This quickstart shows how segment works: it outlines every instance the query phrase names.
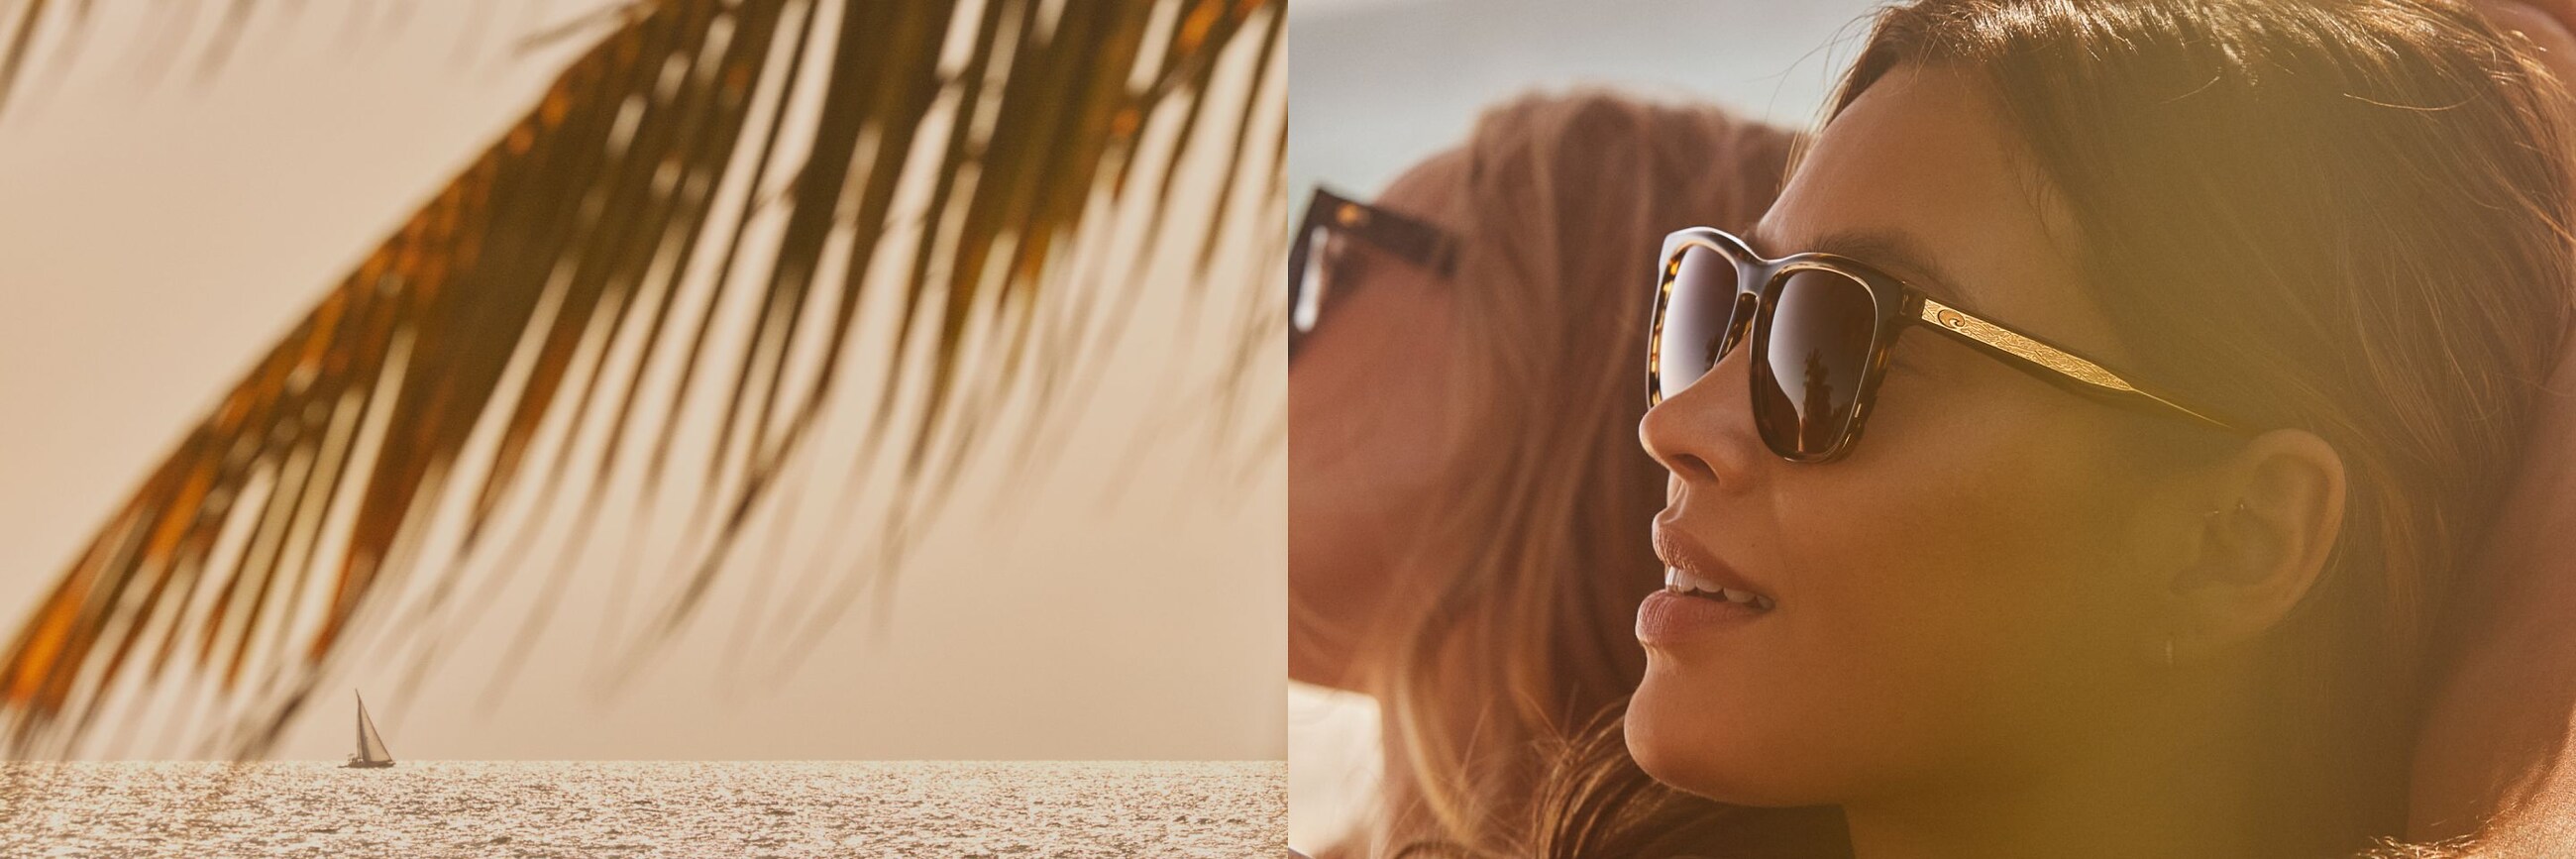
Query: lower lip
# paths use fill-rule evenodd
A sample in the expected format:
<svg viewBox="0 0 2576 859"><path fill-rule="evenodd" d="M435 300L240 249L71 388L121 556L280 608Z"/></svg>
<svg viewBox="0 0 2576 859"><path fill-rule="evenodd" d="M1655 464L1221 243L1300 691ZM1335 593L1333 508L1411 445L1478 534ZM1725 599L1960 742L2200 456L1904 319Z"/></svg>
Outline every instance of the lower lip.
<svg viewBox="0 0 2576 859"><path fill-rule="evenodd" d="M1640 605L1636 623L1636 636L1645 646L1654 646L1710 630L1743 624L1768 613L1751 605L1687 595L1670 590L1659 590L1647 596Z"/></svg>

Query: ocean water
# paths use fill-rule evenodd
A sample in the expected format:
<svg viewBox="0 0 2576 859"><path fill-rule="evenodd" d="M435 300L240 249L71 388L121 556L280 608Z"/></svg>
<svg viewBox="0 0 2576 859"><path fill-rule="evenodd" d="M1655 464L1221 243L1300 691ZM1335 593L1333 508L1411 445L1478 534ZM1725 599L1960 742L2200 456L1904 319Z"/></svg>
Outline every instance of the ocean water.
<svg viewBox="0 0 2576 859"><path fill-rule="evenodd" d="M0 857L951 857L1042 859L1061 857L1272 857L1284 854L1287 812L1285 762L406 762L387 770L348 770L325 762L0 763Z"/></svg>

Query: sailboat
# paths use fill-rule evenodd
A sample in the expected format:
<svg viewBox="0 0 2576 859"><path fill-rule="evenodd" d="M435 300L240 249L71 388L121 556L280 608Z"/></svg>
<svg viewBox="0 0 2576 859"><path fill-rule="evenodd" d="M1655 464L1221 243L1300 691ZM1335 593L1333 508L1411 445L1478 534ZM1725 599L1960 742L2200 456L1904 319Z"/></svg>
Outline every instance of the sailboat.
<svg viewBox="0 0 2576 859"><path fill-rule="evenodd" d="M363 702L363 696L359 696L357 702L357 752L349 757L343 767L352 768L385 768L393 766L394 762L387 748L368 715Z"/></svg>

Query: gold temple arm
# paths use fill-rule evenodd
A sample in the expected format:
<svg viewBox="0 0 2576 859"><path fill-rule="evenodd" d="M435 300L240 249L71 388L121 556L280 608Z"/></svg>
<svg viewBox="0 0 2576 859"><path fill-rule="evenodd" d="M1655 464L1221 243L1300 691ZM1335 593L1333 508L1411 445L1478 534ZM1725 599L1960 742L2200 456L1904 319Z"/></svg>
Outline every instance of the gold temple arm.
<svg viewBox="0 0 2576 859"><path fill-rule="evenodd" d="M2028 371L2049 373L2086 385L2113 399L2158 405L2214 426L2241 431L2236 426L2143 390L2094 362L1944 304L1928 296L1919 297L1918 321L1987 350L2014 359Z"/></svg>

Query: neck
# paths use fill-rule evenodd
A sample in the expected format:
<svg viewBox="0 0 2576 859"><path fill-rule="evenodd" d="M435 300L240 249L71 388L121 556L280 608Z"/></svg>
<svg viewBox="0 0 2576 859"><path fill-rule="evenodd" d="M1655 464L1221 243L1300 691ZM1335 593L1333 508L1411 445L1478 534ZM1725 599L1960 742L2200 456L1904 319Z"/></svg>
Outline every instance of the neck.
<svg viewBox="0 0 2576 859"><path fill-rule="evenodd" d="M2280 844L2318 844L2317 819L2305 809L2346 807L2348 794L2330 773L2318 768L2283 766L2266 739L2250 686L2256 677L2242 666L2187 666L2151 701L2109 709L2076 740L2027 757L2020 766L1993 768L1844 806L1856 858L1861 859L1945 859L1949 857L2250 857L2278 856Z"/></svg>

